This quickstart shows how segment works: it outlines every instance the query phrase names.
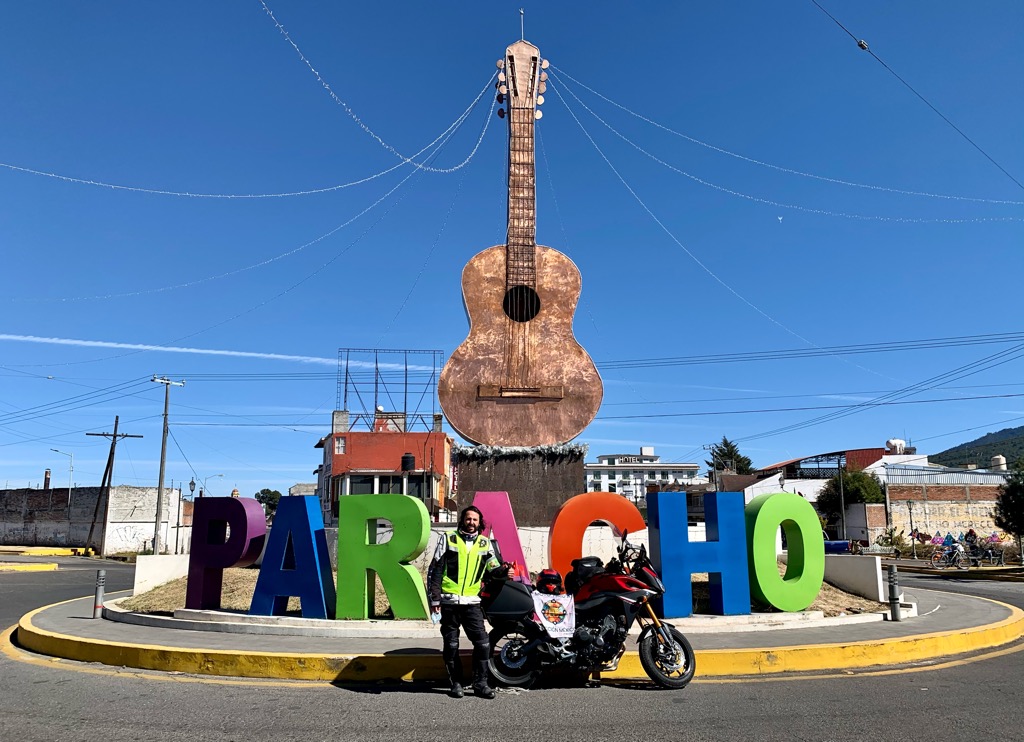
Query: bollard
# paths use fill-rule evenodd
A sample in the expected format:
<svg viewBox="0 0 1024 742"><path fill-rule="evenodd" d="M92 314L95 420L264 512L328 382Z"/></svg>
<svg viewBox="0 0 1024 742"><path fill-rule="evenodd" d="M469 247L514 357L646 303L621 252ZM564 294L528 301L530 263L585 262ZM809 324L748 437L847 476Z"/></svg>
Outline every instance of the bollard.
<svg viewBox="0 0 1024 742"><path fill-rule="evenodd" d="M105 578L105 570L101 569L97 571L96 582L95 596L93 612L93 618L102 618L102 614L104 598Z"/></svg>
<svg viewBox="0 0 1024 742"><path fill-rule="evenodd" d="M899 586L896 565L887 565L888 577L888 594L892 621L901 621L899 595Z"/></svg>

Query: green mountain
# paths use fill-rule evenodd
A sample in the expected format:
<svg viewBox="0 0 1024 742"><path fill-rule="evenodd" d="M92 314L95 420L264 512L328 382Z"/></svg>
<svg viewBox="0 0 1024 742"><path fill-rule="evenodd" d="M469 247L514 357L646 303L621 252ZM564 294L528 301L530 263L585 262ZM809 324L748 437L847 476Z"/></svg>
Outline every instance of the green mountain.
<svg viewBox="0 0 1024 742"><path fill-rule="evenodd" d="M1018 459L1024 459L1024 425L987 434L972 441L961 444L929 457L931 462L949 466L962 466L974 463L980 468L988 468L992 456L999 454L1004 455L1009 466Z"/></svg>

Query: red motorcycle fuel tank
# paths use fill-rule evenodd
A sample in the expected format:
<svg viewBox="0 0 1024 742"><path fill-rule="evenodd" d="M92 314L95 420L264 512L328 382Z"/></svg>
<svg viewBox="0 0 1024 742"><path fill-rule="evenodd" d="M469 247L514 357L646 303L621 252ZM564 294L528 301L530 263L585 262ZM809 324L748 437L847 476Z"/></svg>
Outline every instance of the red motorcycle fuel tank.
<svg viewBox="0 0 1024 742"><path fill-rule="evenodd" d="M578 602L585 601L595 594L601 592L627 592L648 587L645 583L629 575L606 573L602 573L591 578L578 590L575 597Z"/></svg>

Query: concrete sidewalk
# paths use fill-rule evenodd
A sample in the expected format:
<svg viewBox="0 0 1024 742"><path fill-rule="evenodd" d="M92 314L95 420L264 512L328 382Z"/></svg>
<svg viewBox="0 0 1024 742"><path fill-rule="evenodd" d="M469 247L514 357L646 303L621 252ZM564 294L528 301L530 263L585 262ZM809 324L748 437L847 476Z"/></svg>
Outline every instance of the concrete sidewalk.
<svg viewBox="0 0 1024 742"><path fill-rule="evenodd" d="M92 599L84 598L41 608L23 617L17 629L17 644L34 652L74 660L145 669L195 674L340 682L369 682L411 680L437 681L446 677L440 656L440 635L435 633L411 638L395 638L397 623L373 622L380 626L362 637L334 637L216 632L129 624L92 618ZM720 631L690 631L700 619L683 619L672 622L689 638L696 652L697 676L701 678L888 666L930 660L999 646L1024 637L1024 612L1009 605L958 594L915 589L906 591L905 599L917 603L919 616L903 621L840 621L821 626L780 627L770 631L737 631L725 624ZM645 679L633 642L616 671L602 675L616 680Z"/></svg>

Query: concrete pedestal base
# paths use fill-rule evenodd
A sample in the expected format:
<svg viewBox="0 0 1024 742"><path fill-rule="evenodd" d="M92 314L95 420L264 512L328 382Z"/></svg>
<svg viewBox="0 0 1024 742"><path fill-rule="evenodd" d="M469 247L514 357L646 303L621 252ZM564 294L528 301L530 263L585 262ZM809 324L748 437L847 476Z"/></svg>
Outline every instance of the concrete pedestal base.
<svg viewBox="0 0 1024 742"><path fill-rule="evenodd" d="M570 445L531 448L461 447L453 448L453 458L457 471L457 501L460 509L472 503L476 491L503 491L508 492L518 526L549 526L563 502L584 491L584 471L585 445Z"/></svg>

